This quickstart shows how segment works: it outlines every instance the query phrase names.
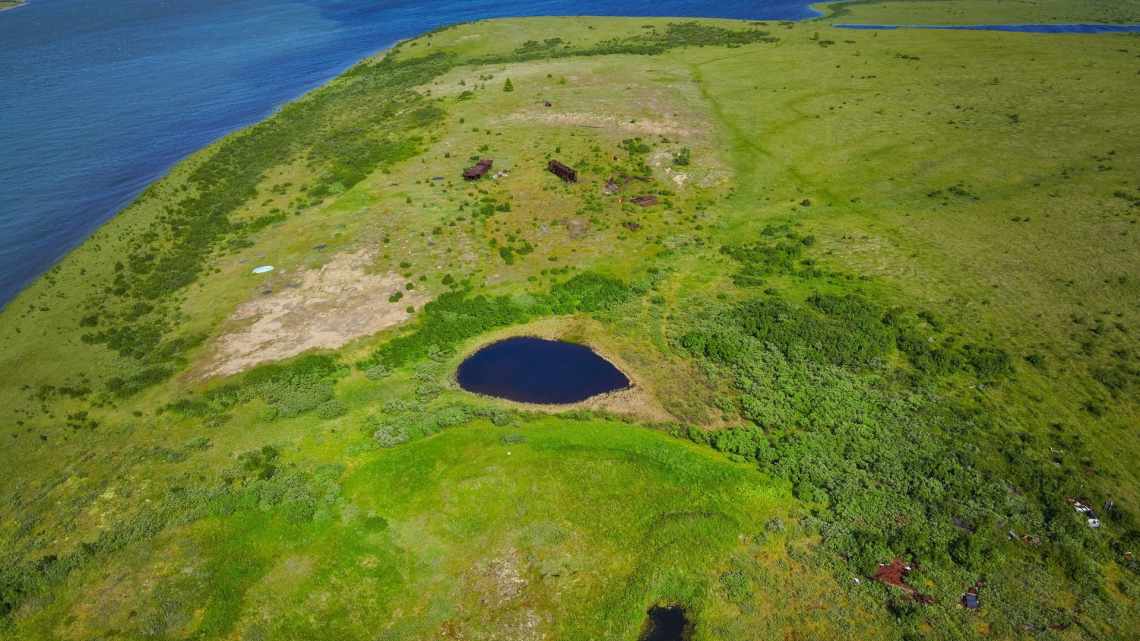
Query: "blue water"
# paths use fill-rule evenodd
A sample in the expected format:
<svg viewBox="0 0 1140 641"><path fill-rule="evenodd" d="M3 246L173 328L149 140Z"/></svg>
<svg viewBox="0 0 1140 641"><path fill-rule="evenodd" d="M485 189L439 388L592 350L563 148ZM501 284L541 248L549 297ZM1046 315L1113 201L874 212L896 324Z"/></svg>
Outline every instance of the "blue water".
<svg viewBox="0 0 1140 641"><path fill-rule="evenodd" d="M836 28L868 30L925 29L948 30L996 31L1007 32L1053 34L1093 34L1116 33L1140 33L1140 25L1098 24L1015 24L993 25L885 25L863 24L834 24Z"/></svg>
<svg viewBox="0 0 1140 641"><path fill-rule="evenodd" d="M530 337L514 337L484 347L461 363L457 372L457 381L464 390L521 402L547 404L564 404L578 402L602 393L623 389L629 387L629 380L620 370L585 346L577 344Z"/></svg>
<svg viewBox="0 0 1140 641"><path fill-rule="evenodd" d="M28 5L0 13L0 306L75 246L178 160L230 131L263 119L279 105L330 79L355 61L403 39L443 25L480 18L526 15L575 15L698 16L769 19L797 19L815 15L802 0L724 0L714 3L691 0L396 0L350 2L327 0L31 0Z"/></svg>

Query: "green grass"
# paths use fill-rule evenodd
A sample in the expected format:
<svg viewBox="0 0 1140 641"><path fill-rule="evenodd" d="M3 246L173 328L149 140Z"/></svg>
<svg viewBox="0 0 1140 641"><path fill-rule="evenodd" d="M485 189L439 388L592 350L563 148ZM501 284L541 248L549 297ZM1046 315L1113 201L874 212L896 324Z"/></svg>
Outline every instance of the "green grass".
<svg viewBox="0 0 1140 641"><path fill-rule="evenodd" d="M857 1L822 4L817 7L830 19L868 24L1035 24L1062 23L1136 23L1140 18L1140 4L1135 0L1124 0L1116 2L1100 2L1096 0L1039 0L1031 1L987 0L902 0L868 1Z"/></svg>
<svg viewBox="0 0 1140 641"><path fill-rule="evenodd" d="M0 314L0 462L11 478L0 489L0 638L635 639L649 604L680 601L695 615L698 638L1125 638L1136 625L1136 553L1138 376L1136 203L1140 201L1135 38L929 31L842 32L827 22L1015 22L1129 20L1130 4L963 2L843 4L832 17L795 24L593 18L495 20L443 29L369 60L260 125L222 140L184 162ZM370 272L394 274L431 300L402 324L331 349L224 378L203 378L220 341L246 322L229 318L243 302L295 288L339 254L364 251ZM478 344L516 331L535 331L593 344L628 369L645 400L549 415L463 393L452 380L453 368ZM919 562L911 583L937 600L925 607L861 578L894 555ZM1100 530L1088 529L1064 496L1115 501ZM477 157L493 157L500 178L465 184L458 174ZM988 581L978 614L956 607L959 594L979 577ZM552 157L578 168L581 181L568 186L544 170ZM629 198L653 193L659 204L642 209ZM268 279L248 272L266 262L278 268Z"/></svg>

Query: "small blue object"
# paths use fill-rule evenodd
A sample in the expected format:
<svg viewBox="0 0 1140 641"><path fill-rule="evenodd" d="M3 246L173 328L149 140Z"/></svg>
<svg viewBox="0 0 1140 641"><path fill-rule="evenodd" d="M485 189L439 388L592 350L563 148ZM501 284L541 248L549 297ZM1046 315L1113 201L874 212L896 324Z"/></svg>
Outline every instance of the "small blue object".
<svg viewBox="0 0 1140 641"><path fill-rule="evenodd" d="M978 596L976 594L968 593L963 598L964 606L968 609L977 609L979 606Z"/></svg>

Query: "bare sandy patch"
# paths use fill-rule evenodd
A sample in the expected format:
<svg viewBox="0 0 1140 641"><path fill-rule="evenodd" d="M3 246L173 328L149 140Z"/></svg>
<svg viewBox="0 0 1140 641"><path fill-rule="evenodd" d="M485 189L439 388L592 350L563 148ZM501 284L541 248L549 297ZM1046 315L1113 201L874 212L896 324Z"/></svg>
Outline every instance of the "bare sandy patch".
<svg viewBox="0 0 1140 641"><path fill-rule="evenodd" d="M415 290L403 290L405 279L396 273L371 274L366 271L372 260L371 252L363 251L339 255L321 268L301 272L281 290L241 304L229 320L234 328L220 337L204 370L206 376L234 374L261 363L287 358L315 348L331 349L340 347L357 338L369 335L404 322L409 318L407 306L421 307L429 297ZM389 303L389 296L397 291L404 291L403 299Z"/></svg>

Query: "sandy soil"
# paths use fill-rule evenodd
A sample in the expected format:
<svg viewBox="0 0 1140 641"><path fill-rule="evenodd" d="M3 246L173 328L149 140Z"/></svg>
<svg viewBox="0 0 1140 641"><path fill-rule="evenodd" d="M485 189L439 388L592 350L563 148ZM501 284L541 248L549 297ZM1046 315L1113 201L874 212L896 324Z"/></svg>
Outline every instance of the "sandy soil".
<svg viewBox="0 0 1140 641"><path fill-rule="evenodd" d="M365 271L372 261L372 255L365 250L354 253L341 254L319 269L301 272L282 289L241 304L229 320L231 328L219 338L203 371L205 376L231 375L260 363L287 358L315 348L337 348L359 337L370 335L403 322L409 318L406 308L410 305L419 309L429 298L416 290L405 291L402 300L389 303L388 298L395 291L402 290L406 279L395 273L371 274Z"/></svg>

